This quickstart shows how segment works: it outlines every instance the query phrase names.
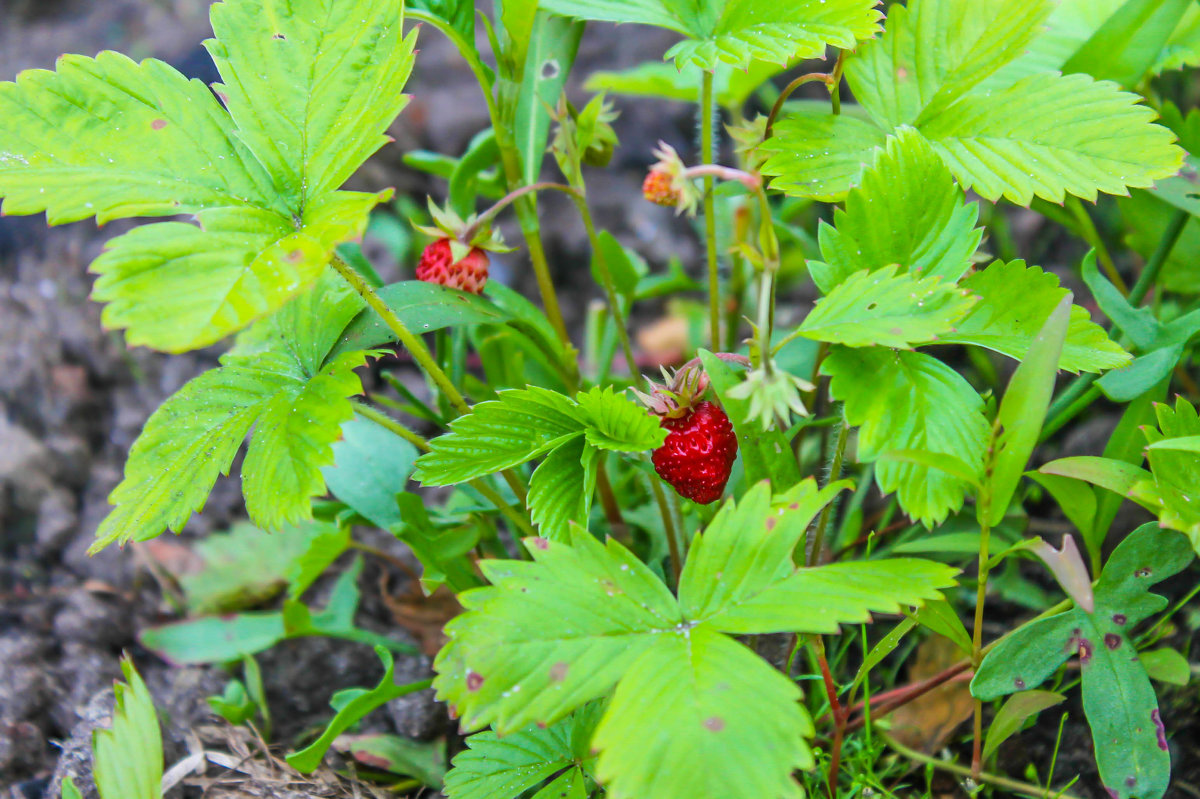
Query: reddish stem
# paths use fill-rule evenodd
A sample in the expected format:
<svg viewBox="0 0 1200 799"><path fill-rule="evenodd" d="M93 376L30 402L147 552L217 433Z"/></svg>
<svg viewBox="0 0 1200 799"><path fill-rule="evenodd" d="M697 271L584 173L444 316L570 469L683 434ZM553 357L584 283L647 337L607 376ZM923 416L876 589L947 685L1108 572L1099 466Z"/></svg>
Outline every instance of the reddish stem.
<svg viewBox="0 0 1200 799"><path fill-rule="evenodd" d="M871 705L871 716L877 718L885 715L961 675L971 667L971 660L964 659L930 678L877 695ZM855 731L866 724L866 714L857 717L845 725L847 731ZM863 712L866 707L866 702L861 702L846 712Z"/></svg>
<svg viewBox="0 0 1200 799"><path fill-rule="evenodd" d="M837 689L832 677L825 655L823 642L820 636L814 636L814 648L816 652L834 723L834 735L831 747L828 777L828 790L831 799L836 799L837 778L840 767L841 750L851 709L842 706L837 696Z"/></svg>

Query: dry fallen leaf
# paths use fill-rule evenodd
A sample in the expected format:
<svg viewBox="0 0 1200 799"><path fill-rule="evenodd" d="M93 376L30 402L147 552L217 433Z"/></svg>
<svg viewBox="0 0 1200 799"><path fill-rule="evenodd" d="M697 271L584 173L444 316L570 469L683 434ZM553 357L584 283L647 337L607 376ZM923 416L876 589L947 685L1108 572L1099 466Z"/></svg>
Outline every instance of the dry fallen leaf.
<svg viewBox="0 0 1200 799"><path fill-rule="evenodd" d="M968 672L900 707L890 715L893 737L908 747L928 753L936 752L948 741L957 727L973 713L974 701L970 693ZM958 662L962 656L954 643L943 637L935 636L926 640L918 647L915 660L909 672L910 681L915 682L930 678Z"/></svg>

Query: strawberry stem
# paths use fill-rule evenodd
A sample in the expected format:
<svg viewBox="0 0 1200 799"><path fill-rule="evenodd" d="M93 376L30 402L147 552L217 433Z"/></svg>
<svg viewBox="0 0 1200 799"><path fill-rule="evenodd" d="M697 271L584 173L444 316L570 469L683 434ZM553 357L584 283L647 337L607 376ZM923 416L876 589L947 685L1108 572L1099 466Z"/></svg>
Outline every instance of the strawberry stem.
<svg viewBox="0 0 1200 799"><path fill-rule="evenodd" d="M721 307L716 235L715 204L713 193L714 185L713 175L703 176L705 193L703 197L711 335L711 345L714 349L720 346L721 338L720 333ZM714 118L716 114L713 86L713 72L704 70L702 77L700 104L701 140L701 158L704 165L711 165L714 161Z"/></svg>
<svg viewBox="0 0 1200 799"><path fill-rule="evenodd" d="M488 224L505 208L521 197L540 190L557 190L574 196L577 192L572 187L552 182L540 182L522 186L508 193L480 215L462 231L460 238L464 243L469 243L478 230Z"/></svg>

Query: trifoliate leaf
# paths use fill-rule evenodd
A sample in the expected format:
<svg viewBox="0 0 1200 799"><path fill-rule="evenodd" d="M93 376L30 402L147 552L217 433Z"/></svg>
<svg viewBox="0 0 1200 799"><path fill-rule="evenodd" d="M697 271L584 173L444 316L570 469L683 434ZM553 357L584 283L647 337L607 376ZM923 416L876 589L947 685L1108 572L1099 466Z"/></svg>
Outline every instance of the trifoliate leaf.
<svg viewBox="0 0 1200 799"><path fill-rule="evenodd" d="M770 186L789 195L833 202L842 199L848 190L859 184L862 170L875 162L876 149L885 145L887 132L871 121L845 113L838 115L805 113L788 116L775 123L772 136L761 145L760 151L769 158L762 166L763 173L774 177Z"/></svg>
<svg viewBox="0 0 1200 799"><path fill-rule="evenodd" d="M46 211L50 225L96 217L99 223L130 216L166 216L219 208L244 209L255 206L282 212L287 209L275 199L269 175L238 139L231 120L201 80L189 80L166 63L152 59L137 64L120 54L105 50L94 59L73 55L60 57L56 71L28 70L21 73L15 83L0 83L0 191L5 215L22 215Z"/></svg>
<svg viewBox="0 0 1200 799"><path fill-rule="evenodd" d="M591 445L583 435L577 435L554 449L534 471L530 483L528 502L531 517L540 535L551 540L569 541L568 531L572 521L586 529L592 496L597 478L597 467L600 451Z"/></svg>
<svg viewBox="0 0 1200 799"><path fill-rule="evenodd" d="M579 3L572 0L542 0L540 8L576 18L610 22L648 24L676 31L688 38L667 51L665 58L674 59L677 67L693 64L710 71L722 61L744 69L755 60L786 64L794 60L822 56L827 45L851 50L859 40L870 38L878 29L879 13L871 0L795 0L783 5L766 0L704 0L698 4L674 0L604 0L600 2Z"/></svg>
<svg viewBox="0 0 1200 799"><path fill-rule="evenodd" d="M589 760L592 734L604 708L602 703L592 703L581 708L562 720L547 727L532 725L522 730L502 736L490 731L469 736L466 740L467 749L454 757L452 769L446 774L445 791L449 799L514 799L556 773Z"/></svg>
<svg viewBox="0 0 1200 799"><path fill-rule="evenodd" d="M309 500L325 492L325 483L320 469L334 462L332 446L341 436L341 425L354 417L354 410L347 398L362 392L361 380L352 370L366 363L363 353L349 353L333 361L319 373L307 379L301 376L272 396L261 408L242 469L242 480L247 512L259 524L272 530L285 523L293 523L311 515Z"/></svg>
<svg viewBox="0 0 1200 799"><path fill-rule="evenodd" d="M222 358L222 366L193 378L153 413L132 448L125 469L125 477L108 498L116 507L99 527L92 552L114 541L147 540L168 529L178 533L194 511L200 510L219 473L228 473L233 458L253 425L255 429L244 469L243 490L253 522L269 529L310 517L309 498L325 492L319 469L333 462L331 445L340 435L340 424L353 416L348 397L361 392L361 385L353 370L365 361L366 352L345 353L325 363L322 353L354 313L355 304L346 301L340 281L329 275L303 297L242 339L237 348ZM317 306L328 309L314 321L307 313Z"/></svg>
<svg viewBox="0 0 1200 799"><path fill-rule="evenodd" d="M845 403L845 415L851 424L861 426L858 438L858 461L871 462L887 451L918 449L952 455L972 469L980 470L990 431L979 395L959 374L933 357L918 352L894 352L879 348L832 348L821 370L831 377L831 395ZM876 464L875 479L884 493L896 491L901 507L911 516L931 526L961 507L968 484L958 477L920 463L887 460Z"/></svg>
<svg viewBox="0 0 1200 799"><path fill-rule="evenodd" d="M930 140L961 183L993 202L1002 196L1020 205L1029 205L1034 196L1060 204L1067 193L1094 201L1099 192L1126 196L1128 187L1144 188L1179 171L1184 155L1168 129L1151 124L1157 114L1141 103L1138 95L1120 91L1115 84L1095 81L1084 75L1035 74L1003 89L966 95L949 108L920 125L921 132ZM1052 117L1056 124L1045 124Z"/></svg>
<svg viewBox="0 0 1200 799"><path fill-rule="evenodd" d="M797 769L813 767L814 760L804 738L814 735L813 723L798 701L801 693L796 684L739 642L703 627L665 634L628 669L592 742L601 752L595 769L610 799L679 799L713 795L738 799L804 796L791 774Z"/></svg>
<svg viewBox="0 0 1200 799"><path fill-rule="evenodd" d="M161 731L152 698L146 685L128 658L123 658L120 665L126 681L114 683L115 703L111 728L97 729L93 735L94 778L98 792L105 799L162 799L163 754Z"/></svg>
<svg viewBox="0 0 1200 799"><path fill-rule="evenodd" d="M585 424L575 403L562 394L536 387L526 389L501 391L498 399L476 405L471 412L456 419L450 426L450 432L431 440L431 451L417 460L415 478L425 485L451 485L513 467L546 453L584 430Z"/></svg>
<svg viewBox="0 0 1200 799"><path fill-rule="evenodd" d="M819 238L824 263L810 262L811 275L824 294L859 269L877 269L890 264L899 264L899 271L939 276L948 283L956 282L969 267L983 230L975 227L978 206L966 203L950 172L927 141L912 128L904 127L887 140L886 148L878 151L874 164L862 174L861 184L848 193L844 209L834 209L834 226L821 222Z"/></svg>
<svg viewBox="0 0 1200 799"><path fill-rule="evenodd" d="M855 347L877 346L907 349L916 344L932 342L954 329L954 325L967 314L977 299L967 291L944 281L938 276L920 277L914 274L897 274L898 266L890 265L874 271L862 270L848 277L816 304L797 330L797 334L807 338Z"/></svg>
<svg viewBox="0 0 1200 799"><path fill-rule="evenodd" d="M1018 260L1006 263L997 261L962 281L961 286L980 296L980 300L956 326L956 330L941 337L944 341L982 346L1021 361L1041 327L1068 290L1060 286L1057 276ZM1097 372L1122 366L1130 362L1131 356L1109 338L1103 328L1092 322L1086 309L1076 305L1071 308L1067 338L1057 367L1075 373L1082 371Z"/></svg>
<svg viewBox="0 0 1200 799"><path fill-rule="evenodd" d="M514 732L533 722L552 723L582 704L605 695L643 652L680 623L680 612L672 594L649 568L612 538L605 547L586 532L573 527L570 544L538 539L526 539L534 561L482 561L481 568L494 585L465 592L459 598L467 612L448 623L445 630L450 640L435 661L437 696L453 707L467 730L491 723L501 735Z"/></svg>
<svg viewBox="0 0 1200 799"><path fill-rule="evenodd" d="M693 620L704 620L785 578L794 571L793 552L820 510L841 491L849 487L849 481L839 481L819 490L814 479L809 477L772 501L770 490L766 481L757 484L738 502L725 502L704 531L693 539L679 583L679 603L686 617Z"/></svg>
<svg viewBox="0 0 1200 799"><path fill-rule="evenodd" d="M660 426L658 418L651 414L643 407L622 393L615 392L611 387L602 388L596 387L586 392L581 392L575 397L587 425L586 436L589 444L601 449L630 452L637 452L654 449L661 446L668 432Z"/></svg>
<svg viewBox="0 0 1200 799"><path fill-rule="evenodd" d="M846 66L846 77L856 99L880 122L893 126L916 123L919 118L933 116L1025 50L1054 6L1049 0L912 0L907 6L891 5L884 36L865 43Z"/></svg>
<svg viewBox="0 0 1200 799"><path fill-rule="evenodd" d="M238 127L238 135L270 173L290 208L304 209L315 198L341 186L370 155L388 141L384 131L408 101L402 90L412 67L416 32L403 36L403 0L358 0L352 3L317 0L226 0L212 6L211 19L215 37L205 43L225 84L214 87Z"/></svg>

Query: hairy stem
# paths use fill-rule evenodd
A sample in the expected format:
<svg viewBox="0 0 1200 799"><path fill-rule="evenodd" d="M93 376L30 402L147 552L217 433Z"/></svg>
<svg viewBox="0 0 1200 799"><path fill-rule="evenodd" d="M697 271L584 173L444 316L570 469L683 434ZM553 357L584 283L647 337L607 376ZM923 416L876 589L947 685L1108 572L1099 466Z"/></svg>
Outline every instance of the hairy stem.
<svg viewBox="0 0 1200 799"><path fill-rule="evenodd" d="M511 191L495 203L482 214L468 227L462 233L463 241L469 241L473 234L493 219L506 207L526 195L542 190L554 190L563 192L575 196L576 190L569 186L552 182L540 182L521 186Z"/></svg>
<svg viewBox="0 0 1200 799"><path fill-rule="evenodd" d="M581 216L589 241L593 257L596 261L606 295L610 313L627 363L627 367L631 376L637 375L637 368L625 318L607 260L602 250L582 185L577 187L572 197Z"/></svg>
<svg viewBox="0 0 1200 799"><path fill-rule="evenodd" d="M714 188L714 180L712 174L705 174L704 179L704 213L711 338L713 348L720 347L720 312L721 306L717 251ZM700 102L701 158L703 164L710 165L715 162L714 145L714 124L716 112L713 87L713 72L703 71Z"/></svg>
<svg viewBox="0 0 1200 799"><path fill-rule="evenodd" d="M377 314L449 401L461 413L470 413L470 408L463 397L436 361L422 340L411 332L400 318L387 305L355 270L336 255L332 258L331 265Z"/></svg>
<svg viewBox="0 0 1200 799"><path fill-rule="evenodd" d="M849 425L844 416L838 431L833 458L830 466L830 470L825 482L826 487L840 478L849 434ZM811 549L807 553L807 566L813 566L819 563L825 536L831 514L833 502L831 500L822 510L814 536Z"/></svg>

